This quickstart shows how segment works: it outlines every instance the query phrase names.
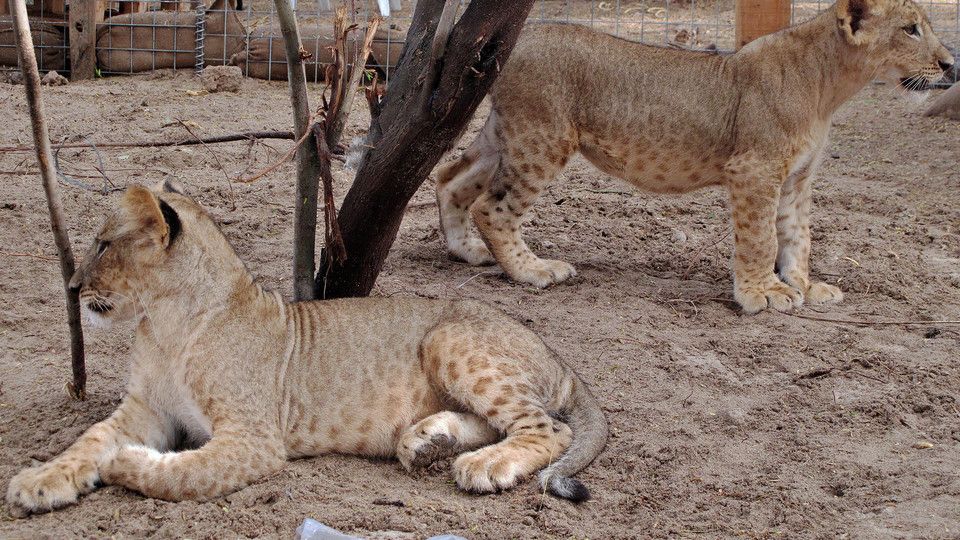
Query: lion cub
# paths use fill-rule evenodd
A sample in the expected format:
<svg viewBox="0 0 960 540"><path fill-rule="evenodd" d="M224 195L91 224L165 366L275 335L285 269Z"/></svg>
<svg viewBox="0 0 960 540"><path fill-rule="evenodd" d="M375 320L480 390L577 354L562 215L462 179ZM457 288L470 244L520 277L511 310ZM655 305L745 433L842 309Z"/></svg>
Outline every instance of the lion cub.
<svg viewBox="0 0 960 540"><path fill-rule="evenodd" d="M290 303L258 286L217 226L195 202L169 186L160 193L136 185L125 192L118 210L108 218L70 284L79 290L85 315L94 326L132 317L137 323L128 393L112 416L90 428L62 454L45 464L22 471L11 480L7 493L8 506L17 513L41 512L69 504L101 483L121 485L152 497L170 500L209 499L230 493L282 468L287 459L333 452L381 457L396 456L406 469L424 466L439 458L459 454L452 466L458 486L472 492L490 492L514 486L522 477L545 467L539 476L542 487L555 495L578 501L590 496L582 483L569 477L590 463L606 444L607 426L603 413L584 383L531 331L489 306L475 302L403 298L359 299Z"/></svg>
<svg viewBox="0 0 960 540"><path fill-rule="evenodd" d="M460 158L441 167L436 178L441 225L450 255L474 265L498 262L512 279L544 288L576 275L567 262L541 259L530 250L521 236L522 218L574 152L579 152L602 171L655 193L683 193L709 186L722 186L729 190L734 228L734 297L748 314L770 307L787 311L806 300L815 304L842 300L839 288L809 279L811 183L823 151L834 110L876 76L899 80L906 89L921 89L940 78L954 61L932 30L922 10L911 0L841 0L810 21L755 41L733 55L720 55L646 46L572 25L533 25L525 29L492 92L492 110L481 133ZM480 233L480 239L469 230L468 209Z"/></svg>

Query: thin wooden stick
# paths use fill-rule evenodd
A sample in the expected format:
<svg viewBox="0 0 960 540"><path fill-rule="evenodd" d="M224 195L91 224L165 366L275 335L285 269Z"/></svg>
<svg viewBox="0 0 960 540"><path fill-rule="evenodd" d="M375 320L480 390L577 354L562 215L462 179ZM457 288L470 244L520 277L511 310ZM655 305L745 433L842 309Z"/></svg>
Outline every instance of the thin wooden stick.
<svg viewBox="0 0 960 540"><path fill-rule="evenodd" d="M0 254L5 256L20 257L25 257L36 258L41 260L57 262L59 258L47 256L39 254L16 252L11 252L3 250L0 250Z"/></svg>
<svg viewBox="0 0 960 540"><path fill-rule="evenodd" d="M294 140L294 132L286 131L249 131L236 134L223 135L176 141L163 141L132 143L108 143L96 144L100 148L129 148L187 146L253 140L251 139L277 139ZM35 150L33 146L0 146L0 152L4 153L11 152L26 152ZM73 143L60 145L59 148L67 149L72 148L89 148L91 143Z"/></svg>
<svg viewBox="0 0 960 540"><path fill-rule="evenodd" d="M927 325L956 325L960 324L960 320L942 320L922 321L916 320L894 321L864 321L849 319L836 319L791 313L792 316L805 319L840 324L844 324L866 326L904 326Z"/></svg>
<svg viewBox="0 0 960 540"><path fill-rule="evenodd" d="M70 288L69 283L75 271L75 263L71 248L54 168L50 142L40 91L41 84L26 7L25 0L9 0L9 7L14 17L16 42L19 62L23 76L38 164L48 204L51 226L58 253L66 298L67 316L71 339L72 381L66 386L74 399L83 400L86 396L85 388L86 376L82 328L80 323L79 290Z"/></svg>

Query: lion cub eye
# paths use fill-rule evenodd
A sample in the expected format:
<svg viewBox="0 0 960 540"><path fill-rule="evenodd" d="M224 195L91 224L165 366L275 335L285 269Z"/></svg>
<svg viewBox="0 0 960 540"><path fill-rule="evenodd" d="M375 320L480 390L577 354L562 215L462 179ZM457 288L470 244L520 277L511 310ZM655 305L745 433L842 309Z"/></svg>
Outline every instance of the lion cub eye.
<svg viewBox="0 0 960 540"><path fill-rule="evenodd" d="M921 30L917 24L913 24L903 27L903 31L909 36L919 38L921 35Z"/></svg>
<svg viewBox="0 0 960 540"><path fill-rule="evenodd" d="M108 241L100 241L99 243L98 241L97 252L97 257L101 256L110 244L110 242Z"/></svg>

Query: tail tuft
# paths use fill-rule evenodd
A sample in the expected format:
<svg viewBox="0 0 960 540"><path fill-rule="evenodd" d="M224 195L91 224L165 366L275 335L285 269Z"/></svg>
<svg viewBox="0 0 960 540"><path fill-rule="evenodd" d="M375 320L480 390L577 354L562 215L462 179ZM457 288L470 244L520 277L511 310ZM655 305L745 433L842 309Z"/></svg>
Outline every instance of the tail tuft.
<svg viewBox="0 0 960 540"><path fill-rule="evenodd" d="M542 488L557 497L567 499L575 503L580 503L588 500L592 497L587 487L577 479L568 477L541 474L540 481Z"/></svg>

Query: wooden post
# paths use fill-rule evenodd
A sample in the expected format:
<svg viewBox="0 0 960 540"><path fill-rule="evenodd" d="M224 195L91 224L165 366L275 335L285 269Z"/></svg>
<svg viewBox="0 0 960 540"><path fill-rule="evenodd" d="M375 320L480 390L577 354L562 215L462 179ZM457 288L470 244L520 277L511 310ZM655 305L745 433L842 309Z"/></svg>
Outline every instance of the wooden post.
<svg viewBox="0 0 960 540"><path fill-rule="evenodd" d="M735 5L736 31L736 45L737 49L764 35L775 32L790 25L791 11L791 0L736 0Z"/></svg>
<svg viewBox="0 0 960 540"><path fill-rule="evenodd" d="M75 81L94 78L96 67L96 36L97 24L103 20L103 13L100 9L100 0L72 0L69 11L69 32L71 67L71 79Z"/></svg>
<svg viewBox="0 0 960 540"><path fill-rule="evenodd" d="M1 1L0 2L0 16L10 14L9 8L8 7L7 2Z"/></svg>

